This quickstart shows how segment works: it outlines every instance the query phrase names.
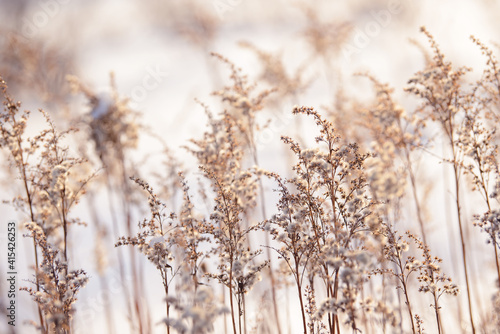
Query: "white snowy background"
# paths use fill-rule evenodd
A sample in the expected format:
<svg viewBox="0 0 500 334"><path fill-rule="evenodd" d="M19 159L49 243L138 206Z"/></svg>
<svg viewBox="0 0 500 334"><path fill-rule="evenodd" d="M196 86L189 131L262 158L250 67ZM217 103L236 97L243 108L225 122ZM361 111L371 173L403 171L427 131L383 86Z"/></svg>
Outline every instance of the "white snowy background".
<svg viewBox="0 0 500 334"><path fill-rule="evenodd" d="M4 39L9 31L19 33L29 40L42 40L70 57L74 63L73 71L83 82L99 91L106 92L109 82L109 72L114 72L119 92L132 98L135 107L142 112L141 122L149 126L152 132L160 135L191 171L196 170L192 160L180 147L204 131L206 119L203 109L195 102L195 98L208 104L214 112L222 111L217 101L210 93L228 83L228 69L208 55L210 51L218 52L239 66L253 80L257 80L261 70L254 53L237 45L241 41L247 41L268 52L280 52L289 69L297 68L313 54L301 34L307 22L300 1L264 0L149 1L129 0L80 1L76 0L0 0L0 31ZM484 61L479 50L469 39L471 33L486 43L500 42L500 1L448 0L439 1L423 0L379 1L375 0L336 1L303 1L316 9L323 22L350 22L355 28L353 36L335 59L334 66L342 76L342 82L328 76L329 71L318 61L306 71L306 77L314 79L309 88L294 101L287 102L280 111L262 117L275 117L278 131L271 134L271 138L262 138L259 155L262 167L285 174L287 159L279 139L280 134L294 135L295 123L287 117L294 103L319 108L332 104L334 87L341 83L347 93L367 100L373 98L373 92L366 81L352 75L357 72L367 71L396 88L396 95L406 108L411 109L416 103L403 92L406 82L424 64L421 52L409 42L410 38L418 40L428 49L428 44L418 28L424 25L434 36L445 55L457 65L464 65L474 68L470 78L477 78L484 67ZM91 279L87 287L82 290L76 306L75 333L102 333L106 327L103 311L99 299L103 292L99 285L93 259L92 228L75 227L79 231L69 235L74 243L72 258L90 273ZM217 32L207 51L178 32L178 25L190 25L197 9L214 20ZM161 320L163 313L162 294L154 292L162 287L159 277L151 264L144 266L148 302L154 324ZM441 204L433 208L431 246L446 261L450 256L446 243L444 210ZM23 102L23 109L35 110L43 108L51 112L61 106L46 101L32 91L13 86L15 97ZM33 328L22 324L23 320L36 319L36 306L22 292L18 297L17 333L35 333ZM19 285L33 273L30 267L33 262L30 243L18 236ZM429 161L425 174L435 178L437 191L433 192L427 203L444 203L441 165L436 161ZM489 269L492 260L486 256L483 263L472 263L473 281L491 284ZM129 329L122 303L115 302L113 312L117 333L127 333ZM146 137L140 141L136 159L162 151L156 140ZM108 281L114 283L111 293L119 302L121 280L117 271L110 269L107 275ZM1 226L8 220L20 220L19 215L6 205L0 205ZM0 192L2 200L11 198L17 188L12 181L4 180ZM484 238L473 242L472 258L481 259L480 253L485 251ZM90 112L82 100L71 101L70 113ZM152 89L144 89L144 79L156 72L156 86ZM1 234L0 267L4 271L5 234ZM462 285L461 270L449 269L458 283ZM155 172L155 164L146 164L144 174ZM465 203L465 211L470 215L474 210L474 203ZM279 303L294 303L294 299L281 295ZM0 319L0 332L7 332L6 319ZM4 277L2 272L1 300L5 300ZM73 213L87 215L83 205ZM155 327L157 333L164 333L164 325ZM301 133L301 137L313 138L313 134ZM86 313L85 319L79 318L79 311ZM300 329L290 328L290 333L299 333ZM390 12L393 5L399 6L397 11ZM349 55L350 47L358 51ZM476 305L483 311L487 305ZM444 308L451 299L443 300ZM315 129L304 127L306 133ZM383 11L391 16L380 16Z"/></svg>

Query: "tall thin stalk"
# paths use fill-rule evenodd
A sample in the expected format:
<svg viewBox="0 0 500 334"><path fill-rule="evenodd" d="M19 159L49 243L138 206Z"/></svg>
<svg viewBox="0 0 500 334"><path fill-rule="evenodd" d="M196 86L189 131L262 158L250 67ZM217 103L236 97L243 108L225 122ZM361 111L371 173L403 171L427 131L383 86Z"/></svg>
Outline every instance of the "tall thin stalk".
<svg viewBox="0 0 500 334"><path fill-rule="evenodd" d="M471 289L470 284L467 261L467 253L461 206L460 188L460 177L462 161L456 147L459 143L457 136L459 118L463 113L467 106L464 92L462 86L462 79L468 70L467 68L453 68L451 63L446 60L439 47L431 34L423 26L421 30L427 37L434 52L433 61L428 64L427 68L423 71L418 72L416 76L409 81L410 85L406 90L422 98L424 102L419 111L426 112L426 116L437 122L441 128L450 147L451 153L450 163L452 164L454 175L454 191L456 212L461 244L462 265L465 276L470 323L473 334L475 334L475 328L472 305Z"/></svg>
<svg viewBox="0 0 500 334"><path fill-rule="evenodd" d="M106 183L108 196L108 204L111 216L113 232L114 237L121 235L120 234L118 223L118 219L116 213L115 206L113 202L113 193L112 178L108 170L106 170ZM122 287L123 292L127 311L131 329L133 329L133 321L132 300L127 284L123 284ZM125 269L125 260L121 249L118 249L117 252L118 263L118 267L120 274L121 279L125 280L126 276Z"/></svg>
<svg viewBox="0 0 500 334"><path fill-rule="evenodd" d="M475 328L473 315L471 294L467 262L467 255L464 231L463 230L460 195L460 170L459 163L455 147L456 144L454 140L454 127L452 121L453 117L450 112L448 123L448 131L447 131L452 153L453 161L454 180L455 188L455 201L460 235L461 243L462 258L463 262L463 268L466 281L466 287L468 303L469 316L472 330L473 334L475 334Z"/></svg>
<svg viewBox="0 0 500 334"><path fill-rule="evenodd" d="M16 116L19 111L20 103L15 103L10 96L7 95L7 85L0 75L0 87L3 91L4 103L8 111L8 120L5 121L10 123L13 129L10 131L4 128L3 123L0 131L5 141L9 137L14 139L18 147L18 151L11 151L12 158L16 161L16 166L20 173L29 210L29 215L31 222L36 222L32 190L29 183L31 182L28 177L27 168L28 164L23 147L23 138L21 137L24 132L25 127L25 123L20 124L16 117ZM38 273L39 267L38 248L35 237L33 234L33 246L35 265L35 279L36 291L40 292L39 274ZM40 324L40 328L43 334L47 333L48 329L46 325L40 304L37 303L38 316ZM28 114L26 111L22 119L27 120ZM4 120L1 120L2 124Z"/></svg>
<svg viewBox="0 0 500 334"><path fill-rule="evenodd" d="M31 221L35 221L34 213L33 208L33 203L31 197L31 193L28 185L26 175L25 164L23 161L21 170L24 187L27 197L30 214ZM38 271L39 265L37 244L36 243L35 236L32 236L35 262L35 273L36 291L39 292L40 290L40 286L38 276ZM43 334L47 333L47 329L44 322L44 319L40 305L37 302L37 307L41 330ZM20 142L18 141L18 142L20 146Z"/></svg>

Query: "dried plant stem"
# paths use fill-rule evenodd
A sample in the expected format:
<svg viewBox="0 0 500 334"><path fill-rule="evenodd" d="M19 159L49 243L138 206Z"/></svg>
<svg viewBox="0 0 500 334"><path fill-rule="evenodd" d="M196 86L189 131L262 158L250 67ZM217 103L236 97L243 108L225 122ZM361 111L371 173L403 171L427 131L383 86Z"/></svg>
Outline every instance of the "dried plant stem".
<svg viewBox="0 0 500 334"><path fill-rule="evenodd" d="M224 312L223 316L224 328L224 334L228 334L227 317L227 312ZM225 288L223 284L222 287L222 302L225 306L226 304L226 297Z"/></svg>
<svg viewBox="0 0 500 334"><path fill-rule="evenodd" d="M231 260L229 275L229 282L228 287L229 291L230 303L231 317L233 329L233 333L236 334L237 334L235 318L234 312L233 295L233 288L232 284L233 280L233 275L232 277L233 268L232 266L233 264ZM232 253L230 256L231 256L232 259ZM240 328L240 332L241 334L241 330Z"/></svg>
<svg viewBox="0 0 500 334"><path fill-rule="evenodd" d="M500 268L498 251L496 235L493 232L492 237L492 242L494 250L495 261L497 273L497 278L500 286ZM488 208L489 212L491 212L491 208L488 197L486 197L487 199Z"/></svg>
<svg viewBox="0 0 500 334"><path fill-rule="evenodd" d="M228 285L230 301L231 318L233 327L233 333L237 334L236 324L234 312L233 291L233 272L234 256L233 251L234 249L232 244L229 250L229 280ZM232 238L234 238L232 219L231 212L228 200L225 193L222 190L221 193L224 213L227 220L225 220L226 227L228 228L228 233L231 239L230 243L231 242L235 244L238 242ZM217 181L216 183L219 189L222 189L222 185ZM240 329L240 334L241 334L241 327Z"/></svg>
<svg viewBox="0 0 500 334"><path fill-rule="evenodd" d="M490 201L490 194L488 190L487 183L485 179L484 170L482 169L483 163L482 159L477 147L476 147L474 151L475 159L477 161L479 170L480 183L487 206L488 212L492 212L492 209ZM500 285L500 267L498 254L497 245L496 234L492 232L491 237L494 250L495 261L497 273L497 278ZM478 141L476 138L476 142Z"/></svg>
<svg viewBox="0 0 500 334"><path fill-rule="evenodd" d="M303 326L304 330L304 334L307 334L307 326L306 319L305 308L303 300L302 287L300 278L298 272L299 274L299 264L296 259L295 262L295 271L294 276L296 276L296 283L301 310Z"/></svg>
<svg viewBox="0 0 500 334"><path fill-rule="evenodd" d="M113 233L116 237L120 235L115 209L115 206L112 198L113 190L111 182L111 177L107 171L106 174L106 180L108 196L109 205L111 216L113 229ZM133 315L131 306L132 304L131 297L127 286L123 283L123 289L125 300L127 307L127 311L129 318L131 329L133 329ZM117 249L118 264L119 270L122 280L125 280L125 264L123 255L121 249Z"/></svg>
<svg viewBox="0 0 500 334"><path fill-rule="evenodd" d="M109 295L106 295L104 308L106 314L107 332L111 334L115 333L113 314L111 311L114 309L111 302L111 298L109 298ZM99 229L103 228L99 220L98 215L96 211L96 207L93 200L95 194L90 194L86 198L89 203L88 208L89 206L91 216L94 221L96 227ZM110 291L107 281L103 274L99 274L99 280L100 284L103 291ZM100 231L96 232L100 234Z"/></svg>
<svg viewBox="0 0 500 334"><path fill-rule="evenodd" d="M134 306L138 321L139 329L139 333L143 334L146 332L145 327L144 320L142 315L141 308L139 286L139 279L137 271L137 260L135 254L135 250L132 248L130 248L130 253L132 280L133 297L134 301ZM127 232L132 236L131 216L129 204L129 195L127 187L124 184L124 193L123 204L125 211Z"/></svg>
<svg viewBox="0 0 500 334"><path fill-rule="evenodd" d="M276 290L276 279L273 272L272 267L272 263L270 249L268 246L270 245L270 237L268 233L265 233L265 244L267 260L269 261L269 276L271 283L271 295L272 299L274 316L276 321L276 326L279 334L281 334L281 327L279 319L279 313L277 305ZM262 180L259 179L261 195L261 205L264 217L266 217L264 205L265 201L264 197L264 192L262 186Z"/></svg>
<svg viewBox="0 0 500 334"><path fill-rule="evenodd" d="M133 296L134 300L133 303L135 311L137 316L139 328L139 333L143 334L145 331L142 314L141 312L139 287L138 283L138 279L136 263L137 261L135 255L134 249L132 247L130 250L131 267L132 277L132 282Z"/></svg>
<svg viewBox="0 0 500 334"><path fill-rule="evenodd" d="M329 187L330 197L332 208L332 215L335 219L334 224L336 230L339 224L336 213L336 202L335 204L336 197L336 193L333 181L331 182ZM336 329L339 334L340 332L338 315L333 313L333 319L331 320L330 312L328 315L328 323L334 334ZM338 293L338 289L339 279L338 281L339 273L339 269L336 269L335 272L334 284L334 288L332 297L337 298ZM330 162L332 159L332 153L334 148L332 144L332 140L328 140L328 147L330 158ZM335 179L335 170L332 165L330 172L331 181ZM327 293L328 297L330 297L331 289L330 283L328 280ZM329 277L328 272L328 268L325 264L325 270L327 279Z"/></svg>
<svg viewBox="0 0 500 334"><path fill-rule="evenodd" d="M165 300L166 312L166 316L168 320L170 316L170 309L169 290L169 286L167 278L167 272L162 270L161 269L161 274L163 279L163 283L166 297ZM170 326L167 322L167 334L170 334Z"/></svg>
<svg viewBox="0 0 500 334"><path fill-rule="evenodd" d="M407 306L408 311L411 322L412 329L413 333L414 334L416 333L413 314L411 305L408 292L407 283L407 276L405 276L404 271L404 265L401 261L401 257L399 256L396 258L398 259L398 263L397 264L401 273L400 282L401 280L402 288L405 298L405 302Z"/></svg>
<svg viewBox="0 0 500 334"><path fill-rule="evenodd" d="M497 271L499 286L500 284L500 269L499 258L498 251L496 245L498 241L497 241L495 236L493 236L493 240L494 244L492 245L494 246L495 262Z"/></svg>
<svg viewBox="0 0 500 334"><path fill-rule="evenodd" d="M455 147L455 144L453 138L453 131L454 131L451 121L451 114L448 121L449 123L449 127L447 132L449 136L453 159L454 180L455 186L455 199L459 229L461 241L461 248L463 261L463 265L466 283L466 287L468 302L468 306L470 321L471 323L472 333L475 334L475 327L474 323L472 307L472 303L469 280L468 270L467 263L467 255L461 214L460 195L460 174Z"/></svg>
<svg viewBox="0 0 500 334"><path fill-rule="evenodd" d="M444 334L442 327L442 324L439 310L440 310L439 306L438 305L438 297L436 293L434 291L433 295L434 303L433 307L435 311L437 325L439 334Z"/></svg>
<svg viewBox="0 0 500 334"><path fill-rule="evenodd" d="M28 204L30 212L30 218L32 222L35 222L35 217L33 209L33 202L31 192L29 187L28 182L26 171L26 164L24 160L24 156L21 154L22 161L19 167L22 175L23 183L25 191L27 196ZM35 264L35 279L37 292L40 292L40 287L38 275L39 262L38 255L38 250L36 240L34 235L33 238L33 244ZM47 328L45 324L44 319L40 306L41 305L37 303L38 314L40 323L40 326L42 334L47 333ZM16 137L19 147L21 147L22 141L21 136ZM14 116L11 117L14 118Z"/></svg>
<svg viewBox="0 0 500 334"><path fill-rule="evenodd" d="M68 223L66 217L66 215L65 200L62 200L61 203L62 224L63 224L64 243L63 247L65 248L63 249L64 255L64 259L66 263L68 270L69 268L68 257L67 253L68 245L67 241L68 233ZM65 193L65 188L63 187L61 191L61 198L63 199L65 198L64 191Z"/></svg>
<svg viewBox="0 0 500 334"><path fill-rule="evenodd" d="M332 329L331 332L335 334L336 333L340 333L339 319L337 314L330 315L330 313L329 312L328 316L330 328ZM338 296L339 276L339 269L336 269L335 271L334 286L334 290L332 295L331 296L332 297L336 299ZM330 293L331 294L330 290L327 290L327 297L330 297ZM331 288L331 287L330 283L327 288Z"/></svg>
<svg viewBox="0 0 500 334"><path fill-rule="evenodd" d="M267 233L265 233L265 246L267 259L269 262L269 275L271 283L271 294L273 306L273 310L274 314L277 331L278 334L282 334L279 316L276 293L276 281L272 267L272 260L270 247L270 235ZM253 159L256 166L260 166L258 158L257 148L256 148L254 136L254 125L251 118L249 120L250 123L248 140ZM260 204L262 216L263 220L267 219L266 205L265 194L263 183L261 176L258 176Z"/></svg>
<svg viewBox="0 0 500 334"><path fill-rule="evenodd" d="M305 266L303 271L301 272L299 266L300 268L300 256L296 252L293 254L295 266L295 271L294 269L293 273L296 283L296 285L298 290L298 294L301 310L303 326L304 330L304 334L307 334L307 324L306 319L305 306L303 300L302 279L304 272L305 268ZM295 244L295 240L293 240L294 245ZM292 219L291 217L290 215L290 219Z"/></svg>
<svg viewBox="0 0 500 334"><path fill-rule="evenodd" d="M288 246L288 251L291 256L287 256L282 251L275 249L285 262L289 268L294 279L298 294L300 308L301 310L302 319L304 334L307 334L307 327L306 311L303 298L303 291L302 284L304 276L311 253L311 249L304 251L301 248L300 241L300 237L296 232L289 235L290 240ZM279 184L282 191L282 195L286 207L291 206L290 199L287 188L279 177L274 177ZM291 224L294 220L291 210L286 213L287 220ZM302 269L300 268L301 262L305 255L305 263ZM290 258L293 258L293 266L290 262ZM313 286L313 279L311 279L311 286ZM269 249L272 247L267 247L265 248Z"/></svg>
<svg viewBox="0 0 500 334"><path fill-rule="evenodd" d="M404 313L403 306L402 298L401 295L400 290L399 288L397 292L398 302L398 311L399 317L401 320L399 324L400 332L404 332L404 325L403 320L404 322L403 311Z"/></svg>
<svg viewBox="0 0 500 334"><path fill-rule="evenodd" d="M281 334L281 327L279 317L279 313L277 304L276 289L276 278L274 277L274 273L272 267L272 261L271 254L269 246L270 246L270 235L267 233L265 233L265 244L267 260L269 261L269 276L271 283L271 295L272 299L274 316L276 321L276 327L278 332L276 333ZM259 182L261 205L262 214L265 220L267 216L266 212L264 192L262 179L259 177Z"/></svg>
<svg viewBox="0 0 500 334"><path fill-rule="evenodd" d="M130 252L132 279L132 285L135 311L138 319L139 331L141 334L149 332L147 323L144 323L145 320L141 310L143 309L141 301L141 294L142 296L140 281L138 271L138 266L135 252L133 248L130 248ZM128 235L133 235L132 226L132 221L130 205L131 203L131 197L130 199L131 190L128 185L129 179L129 174L125 165L125 160L124 152L120 150L118 156L118 161L120 162L121 172L121 186L122 188L121 193L123 194L122 201L123 209L125 213L126 225Z"/></svg>
<svg viewBox="0 0 500 334"><path fill-rule="evenodd" d="M468 308L472 333L475 334L475 326L473 316L471 292L467 262L466 240L465 239L460 196L460 173L463 162L457 150L461 142L459 130L459 125L457 118L461 117L463 111L467 112L466 100L472 97L462 90L462 78L469 69L464 67L457 69L453 69L451 63L446 61L432 35L427 31L425 27L421 27L421 31L426 35L434 51L434 57L430 67L409 82L414 85L407 90L425 99L424 107L428 108L431 114L431 118L439 123L451 149L452 158L450 161L453 165L456 211L461 243L462 263L465 276L468 302ZM431 71L437 75L428 76Z"/></svg>
<svg viewBox="0 0 500 334"><path fill-rule="evenodd" d="M241 292L240 295L241 300L242 310L241 310L243 314L243 322L244 334L247 334L247 326L246 311L245 296L244 292Z"/></svg>
<svg viewBox="0 0 500 334"><path fill-rule="evenodd" d="M307 202L308 208L307 212L314 232L314 240L316 243L317 250L323 249L319 240L323 240L320 229L316 221L316 219L313 213L315 212L313 199L311 196L311 182L309 173L307 173L307 177L306 181L307 187ZM325 278L324 278L326 289L327 294L327 298L337 298L338 280L338 270L337 268L334 283L335 288L333 288L329 278L330 276L329 270L327 265L323 262L322 267L324 271ZM337 315L331 313L333 312L328 312L327 316L330 333L336 334L335 328L335 324Z"/></svg>
<svg viewBox="0 0 500 334"><path fill-rule="evenodd" d="M40 291L40 288L38 280L38 252L35 237L33 237L33 241L35 260L35 275L37 292ZM43 334L47 333L47 329L45 325L44 320L42 313L42 311L39 304L37 303L38 312L40 323L40 327Z"/></svg>
<svg viewBox="0 0 500 334"><path fill-rule="evenodd" d="M456 254L455 250L457 246L456 238L454 233L449 233L450 242L448 245L449 250L452 263L459 265L459 261ZM449 232L453 230L453 226L451 217L452 205L449 200L449 196L444 196L444 205L446 209L445 211L446 217L446 221L448 225L448 230ZM442 175L444 182L444 191L446 194L451 186L448 179L448 174L445 167L443 165L443 175ZM463 320L462 303L461 302L457 302L457 319L460 324ZM442 141L442 150L444 153L445 149L446 144L445 141Z"/></svg>
<svg viewBox="0 0 500 334"><path fill-rule="evenodd" d="M242 302L238 294L236 298L237 298L238 304L238 323L239 333L241 334L243 333L242 328L242 314L244 318L244 310L243 312L244 306L243 308ZM246 327L245 329L245 334L246 332Z"/></svg>
<svg viewBox="0 0 500 334"><path fill-rule="evenodd" d="M422 212L420 202L418 197L416 183L416 179L415 174L413 170L410 158L410 153L408 148L405 144L404 148L404 152L406 160L407 165L406 167L408 171L409 176L411 185L412 193L416 209L417 217L420 227L423 242L427 245L427 238L425 230L424 222L422 216Z"/></svg>

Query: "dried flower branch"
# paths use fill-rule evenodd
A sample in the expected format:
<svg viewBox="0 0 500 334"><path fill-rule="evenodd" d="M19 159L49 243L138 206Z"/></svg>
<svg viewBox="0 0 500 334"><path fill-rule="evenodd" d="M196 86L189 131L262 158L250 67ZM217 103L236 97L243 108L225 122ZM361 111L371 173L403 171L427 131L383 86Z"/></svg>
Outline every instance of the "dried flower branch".
<svg viewBox="0 0 500 334"><path fill-rule="evenodd" d="M7 93L7 85L0 76L0 83L4 100L4 108L0 116L0 147L5 148L9 151L11 164L16 169L24 187L25 196L16 196L11 203L28 217L25 227L28 231L27 236L33 239L35 259L35 278L32 282L37 288L21 288L29 293L38 306L40 322L38 326L42 332L70 333L73 308L77 293L86 283L88 279L84 270L71 270L68 255L69 244L68 237L70 225L80 224L79 219L71 217L70 210L79 202L80 198L85 192L85 187L94 174L82 179L77 178L78 168L86 160L71 157L68 148L63 146L63 138L76 130L71 128L63 132L58 132L48 114L41 110L48 127L32 138L26 138L26 131L29 114L28 110L20 114L20 102L15 103Z"/></svg>

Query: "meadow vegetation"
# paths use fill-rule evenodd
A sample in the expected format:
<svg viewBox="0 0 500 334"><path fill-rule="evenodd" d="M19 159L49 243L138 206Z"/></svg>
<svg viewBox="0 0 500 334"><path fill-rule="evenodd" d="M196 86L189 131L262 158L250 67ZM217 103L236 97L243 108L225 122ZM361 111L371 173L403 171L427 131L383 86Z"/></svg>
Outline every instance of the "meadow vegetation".
<svg viewBox="0 0 500 334"><path fill-rule="evenodd" d="M83 113L40 110L45 125L35 136L28 133L32 114L24 110L7 87L12 73L1 73L0 84L3 106L0 116L0 142L8 174L13 176L12 199L5 202L19 210L21 233L29 242L34 261L28 265L32 275L20 283L20 290L29 295L37 310L28 325L43 333L75 333L73 322L85 313L77 299L89 280L97 280L105 292L111 288L106 273L113 265L127 284L119 286L119 298L105 298L105 332L118 333L113 306L122 303L130 333L319 333L500 333L500 177L497 127L500 123L500 65L492 48L473 36L470 43L484 54L484 68L471 69L450 63L429 30L420 29L429 43L421 47L425 62L403 89L416 100L413 109L404 109L395 96L393 88L369 73L359 73L357 80L369 83L374 90L365 92L366 100L352 102L339 85L335 90L336 105L328 108L300 105L300 96L312 82L300 67L291 75L279 56L260 49L249 41L241 45L254 54L262 66L262 75L249 78L245 73L258 73L257 68L239 68L221 53L211 53L211 20L202 21L206 37L194 41L206 55L216 60L229 75L212 95L221 102L214 112L209 104L198 102L206 116L205 133L193 135L183 148L197 164L186 166L165 143L167 137L156 140L166 159L152 175L142 172L135 159L139 138L153 134L140 120L140 113L129 107L129 99L118 92L113 74L110 79L110 92L105 98L75 76L67 76L65 85L33 86L51 96L55 110L71 92L88 102ZM348 25L322 26L309 11L310 23L303 35L314 55L308 62L323 62L328 73L334 75L333 59L351 32ZM294 115L289 127L296 127L297 136L280 136L288 171L284 173L260 165L261 135L272 127L268 120L275 110ZM429 174L444 167L451 177L447 189L437 189L453 200L451 206L429 202ZM79 247L94 247L95 267L83 268L68 255ZM431 212L448 210L446 226L449 235L436 239ZM28 46L11 36L18 63L36 62L36 54L27 51ZM163 317L153 319L150 311L161 307L148 303L145 286L163 299ZM70 243L68 236L84 229L91 229L95 240ZM488 244L488 253L479 254L471 249L476 242ZM489 263L480 273L474 273L477 256ZM471 83L466 74L471 71L482 72L480 80ZM143 274L150 266L155 267L159 281ZM465 202L475 202L473 215L463 210ZM75 216L75 206L85 206L86 217ZM436 248L454 255L443 259L434 255ZM97 205L95 195L104 193L109 202ZM298 104L289 110L282 110L285 100ZM339 31L334 40L326 31ZM183 29L188 36L201 36ZM442 143L443 151L433 149Z"/></svg>

